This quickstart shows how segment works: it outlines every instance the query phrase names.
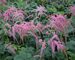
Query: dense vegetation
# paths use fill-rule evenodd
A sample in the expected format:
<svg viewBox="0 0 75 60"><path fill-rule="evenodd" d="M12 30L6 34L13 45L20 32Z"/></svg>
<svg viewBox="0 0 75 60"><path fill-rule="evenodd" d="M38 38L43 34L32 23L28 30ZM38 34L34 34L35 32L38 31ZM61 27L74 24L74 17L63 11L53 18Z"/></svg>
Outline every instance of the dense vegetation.
<svg viewBox="0 0 75 60"><path fill-rule="evenodd" d="M75 0L0 0L0 60L75 60L75 4Z"/></svg>

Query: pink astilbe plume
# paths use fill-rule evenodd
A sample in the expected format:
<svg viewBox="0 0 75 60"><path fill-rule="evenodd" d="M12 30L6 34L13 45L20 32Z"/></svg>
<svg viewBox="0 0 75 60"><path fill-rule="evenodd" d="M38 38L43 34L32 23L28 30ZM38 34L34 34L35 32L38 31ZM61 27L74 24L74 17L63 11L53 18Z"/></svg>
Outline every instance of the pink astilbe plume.
<svg viewBox="0 0 75 60"><path fill-rule="evenodd" d="M3 15L4 17L4 21L11 20L14 12L17 10L16 8L12 6L13 7L10 7L5 11Z"/></svg>
<svg viewBox="0 0 75 60"><path fill-rule="evenodd" d="M57 49L57 51L63 51L65 48L66 47L62 44L60 43L62 42L54 40L50 42L52 44L50 44L52 51L53 55L56 51L54 50ZM55 49L55 47L56 47L56 48Z"/></svg>
<svg viewBox="0 0 75 60"><path fill-rule="evenodd" d="M23 11L19 9L17 10L13 13L13 18L19 20L24 20L24 11Z"/></svg>
<svg viewBox="0 0 75 60"><path fill-rule="evenodd" d="M61 42L56 34L54 34L52 38L48 41L48 43L51 47L53 55L56 51L55 51L57 48L57 51L63 51L65 48L64 44L61 43L63 42ZM56 48L55 49L55 47L56 47Z"/></svg>
<svg viewBox="0 0 75 60"><path fill-rule="evenodd" d="M34 26L32 22L25 22L21 24L15 24L12 28L13 38L17 32L19 34L21 39L23 40L23 37L26 36L29 31L33 31L34 30Z"/></svg>
<svg viewBox="0 0 75 60"><path fill-rule="evenodd" d="M13 7L9 7L5 12L3 15L4 17L4 21L11 20L15 21L16 20L24 20L24 12L20 9L16 9L18 8L11 6Z"/></svg>
<svg viewBox="0 0 75 60"><path fill-rule="evenodd" d="M44 7L40 5L41 6L37 6L36 11L38 13L38 17L40 15L46 14L44 13L48 11L44 8L46 7Z"/></svg>
<svg viewBox="0 0 75 60"><path fill-rule="evenodd" d="M60 15L52 15L51 18L50 22L50 26L56 30L56 31L60 31L64 32L68 26L69 22L64 16L59 14Z"/></svg>
<svg viewBox="0 0 75 60"><path fill-rule="evenodd" d="M0 3L4 4L8 1L5 0L0 0Z"/></svg>
<svg viewBox="0 0 75 60"><path fill-rule="evenodd" d="M70 12L71 12L74 17L75 15L75 6L70 6Z"/></svg>

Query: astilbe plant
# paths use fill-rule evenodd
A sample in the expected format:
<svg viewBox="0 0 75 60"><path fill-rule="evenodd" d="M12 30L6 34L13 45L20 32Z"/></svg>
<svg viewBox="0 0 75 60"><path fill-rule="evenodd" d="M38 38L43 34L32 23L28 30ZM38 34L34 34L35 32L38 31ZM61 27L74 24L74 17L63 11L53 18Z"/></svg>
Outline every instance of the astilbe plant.
<svg viewBox="0 0 75 60"><path fill-rule="evenodd" d="M20 24L14 24L14 26L10 27L8 31L7 32L11 38L11 35L14 39L15 41L17 39L16 34L16 33L19 34L19 35L21 39L23 44L24 37L28 36L30 34L35 38L36 46L37 49L38 47L38 43L39 45L38 40L38 36L35 31L36 29L37 31L37 28L34 24L33 22L24 22Z"/></svg>

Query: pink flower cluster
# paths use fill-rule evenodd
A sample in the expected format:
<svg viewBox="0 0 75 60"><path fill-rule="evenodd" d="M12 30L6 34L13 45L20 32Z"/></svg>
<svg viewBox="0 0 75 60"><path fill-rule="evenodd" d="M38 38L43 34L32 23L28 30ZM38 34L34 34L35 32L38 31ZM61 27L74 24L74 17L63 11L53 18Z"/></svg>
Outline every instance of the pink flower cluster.
<svg viewBox="0 0 75 60"><path fill-rule="evenodd" d="M56 34L54 34L52 38L48 41L48 43L51 47L53 55L56 51L55 51L57 48L57 51L63 51L65 48L64 44L61 42ZM55 47L56 47L56 48L55 49Z"/></svg>
<svg viewBox="0 0 75 60"><path fill-rule="evenodd" d="M23 37L27 35L29 31L33 31L35 26L34 27L33 22L25 22L21 24L15 24L12 28L12 32L14 39L17 32L22 40L23 40Z"/></svg>
<svg viewBox="0 0 75 60"><path fill-rule="evenodd" d="M0 0L0 3L6 4L5 3L8 1L4 0Z"/></svg>
<svg viewBox="0 0 75 60"><path fill-rule="evenodd" d="M38 13L38 17L40 15L46 14L44 13L48 11L44 8L46 7L44 7L40 5L41 6L37 6L36 12Z"/></svg>
<svg viewBox="0 0 75 60"><path fill-rule="evenodd" d="M13 14L13 18L19 20L24 20L24 11L23 11L20 9L16 10Z"/></svg>
<svg viewBox="0 0 75 60"><path fill-rule="evenodd" d="M50 26L56 30L57 31L63 31L61 32L65 31L65 30L68 26L69 22L68 21L64 16L59 14L60 15L52 15L51 18L50 22Z"/></svg>
<svg viewBox="0 0 75 60"><path fill-rule="evenodd" d="M4 14L3 13L4 19L5 21L10 20L18 19L23 20L24 18L24 12L22 10L16 9L18 8L11 6L13 7L10 7L6 10Z"/></svg>
<svg viewBox="0 0 75 60"><path fill-rule="evenodd" d="M75 6L70 6L70 12L71 12L74 17L75 15Z"/></svg>
<svg viewBox="0 0 75 60"><path fill-rule="evenodd" d="M5 11L4 15L3 13L4 19L5 21L13 19L12 18L13 14L17 9L14 7L10 7Z"/></svg>

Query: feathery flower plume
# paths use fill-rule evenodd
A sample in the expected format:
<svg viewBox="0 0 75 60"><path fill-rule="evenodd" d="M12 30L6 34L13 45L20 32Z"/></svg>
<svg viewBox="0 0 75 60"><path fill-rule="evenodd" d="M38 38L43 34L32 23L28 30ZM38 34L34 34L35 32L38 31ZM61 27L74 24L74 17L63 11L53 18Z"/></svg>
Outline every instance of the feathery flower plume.
<svg viewBox="0 0 75 60"><path fill-rule="evenodd" d="M12 6L13 7L10 7L6 10L4 14L3 13L4 19L5 21L10 20L14 20L12 21L17 20L24 20L24 12L20 9L18 9Z"/></svg>
<svg viewBox="0 0 75 60"><path fill-rule="evenodd" d="M1 5L2 4L4 4L8 1L4 0L0 0Z"/></svg>
<svg viewBox="0 0 75 60"><path fill-rule="evenodd" d="M62 51L66 48L65 47L62 42L61 42L56 34L54 34L52 38L48 41L48 43L51 47L53 55L54 54L55 54L56 51Z"/></svg>
<svg viewBox="0 0 75 60"><path fill-rule="evenodd" d="M70 6L70 12L71 12L74 17L75 15L75 6Z"/></svg>
<svg viewBox="0 0 75 60"><path fill-rule="evenodd" d="M46 7L44 7L40 5L41 6L37 6L36 11L38 13L38 17L40 15L46 14L44 13L48 11L44 8Z"/></svg>
<svg viewBox="0 0 75 60"><path fill-rule="evenodd" d="M24 11L23 11L19 9L17 10L13 13L13 18L19 20L24 20Z"/></svg>
<svg viewBox="0 0 75 60"><path fill-rule="evenodd" d="M4 19L5 21L13 19L12 18L13 14L17 9L16 8L12 6L13 7L10 7L6 10L4 14L3 13Z"/></svg>
<svg viewBox="0 0 75 60"><path fill-rule="evenodd" d="M23 41L23 37L26 36L29 31L33 31L35 26L34 26L32 22L24 22L26 23L19 24L15 24L12 28L13 35L14 37L17 32L20 36Z"/></svg>
<svg viewBox="0 0 75 60"><path fill-rule="evenodd" d="M56 31L60 31L64 32L66 28L67 28L69 23L64 16L59 14L60 15L55 15L51 16L50 25L53 29L54 27Z"/></svg>

